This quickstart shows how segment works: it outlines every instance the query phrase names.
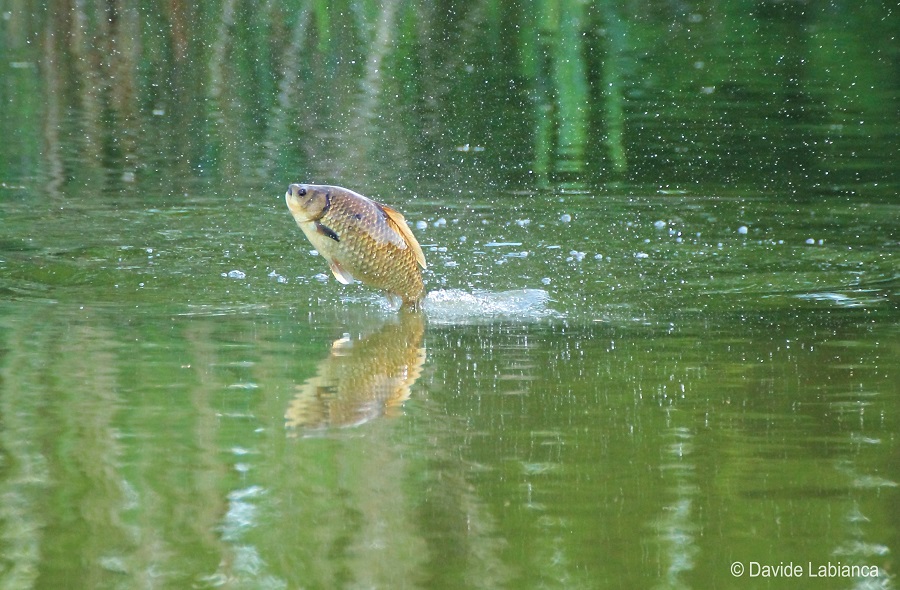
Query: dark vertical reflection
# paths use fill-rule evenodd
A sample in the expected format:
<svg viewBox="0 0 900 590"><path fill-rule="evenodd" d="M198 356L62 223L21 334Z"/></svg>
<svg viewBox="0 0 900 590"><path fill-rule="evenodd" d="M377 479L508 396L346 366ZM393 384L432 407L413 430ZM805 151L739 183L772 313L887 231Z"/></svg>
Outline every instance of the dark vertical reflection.
<svg viewBox="0 0 900 590"><path fill-rule="evenodd" d="M555 91L556 131L558 140L556 173L563 177L580 177L585 165L588 114L588 85L583 41L584 21L584 8L580 3L566 2L552 8L548 5L547 26L551 36L552 78Z"/></svg>
<svg viewBox="0 0 900 590"><path fill-rule="evenodd" d="M759 1L756 8L760 32L764 45L772 49L769 69L774 75L776 81L770 121L781 126L781 139L772 155L771 168L777 173L773 179L776 186L788 188L794 196L804 198L803 187L809 186L819 187L825 179L821 168L822 158L820 145L809 143L807 129L824 123L824 111L822 103L810 91L812 81L806 64L810 63L809 45L813 41L810 26L811 15L809 9L798 4ZM768 131L773 135L780 133L775 128Z"/></svg>
<svg viewBox="0 0 900 590"><path fill-rule="evenodd" d="M44 80L47 96L46 114L44 118L44 143L45 149L44 156L46 160L48 181L47 190L57 194L61 189L65 181L65 166L60 139L61 123L63 109L63 92L59 77L60 66L58 62L61 58L57 47L56 36L52 27L54 21L47 18L44 32L43 47Z"/></svg>
<svg viewBox="0 0 900 590"><path fill-rule="evenodd" d="M598 82L601 87L602 98L599 118L610 164L608 173L596 175L606 181L620 179L627 169L625 126L626 114L625 110L626 74L627 55L630 45L628 33L628 24L618 9L610 2L600 3L601 10L596 12L595 16L600 22L593 22L594 27L604 27L604 39L607 50L602 65L602 72Z"/></svg>
<svg viewBox="0 0 900 590"><path fill-rule="evenodd" d="M371 169L373 152L389 145L392 154L398 162L409 159L409 151L400 144L403 136L384 137L382 129L391 129L396 123L389 106L391 101L385 99L386 79L390 74L387 65L389 54L398 44L396 22L399 2L395 0L385 0L381 5L376 17L370 23L370 39L366 46L366 53L363 57L364 69L355 101L350 114L349 123L343 134L356 140L342 144L342 156L338 160L343 163L334 170L334 178L346 177L351 169L355 175L372 176L376 171ZM378 121L389 123L384 126Z"/></svg>
<svg viewBox="0 0 900 590"><path fill-rule="evenodd" d="M305 137L294 121L308 120L309 101L303 99L310 91L301 70L303 63L302 54L310 18L310 2L305 2L292 19L288 21L288 34L283 44L280 56L281 71L277 72L279 78L277 100L271 114L265 142L266 155L264 160L266 165L263 171L265 175L298 174L298 171L308 169L310 160L314 154L309 152L315 147ZM290 175L291 182L300 179Z"/></svg>

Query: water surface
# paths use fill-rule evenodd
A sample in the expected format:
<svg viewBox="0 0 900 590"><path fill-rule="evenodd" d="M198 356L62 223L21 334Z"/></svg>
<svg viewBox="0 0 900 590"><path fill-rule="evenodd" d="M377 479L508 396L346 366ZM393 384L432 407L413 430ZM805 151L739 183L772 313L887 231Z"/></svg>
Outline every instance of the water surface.
<svg viewBox="0 0 900 590"><path fill-rule="evenodd" d="M277 2L259 5L227 1L200 5L116 3L52 12L23 0L3 9L0 39L0 279L0 588L895 588L900 545L898 235L898 144L895 8L876 2L821 6L795 2L651 3L637 16L615 3L470 3L448 11L415 2ZM291 181L342 184L401 209L426 253L428 296L423 314L404 314L366 287L339 285L295 225L282 199ZM800 565L800 577L763 578L760 566ZM857 566L856 575L812 576L827 565Z"/></svg>

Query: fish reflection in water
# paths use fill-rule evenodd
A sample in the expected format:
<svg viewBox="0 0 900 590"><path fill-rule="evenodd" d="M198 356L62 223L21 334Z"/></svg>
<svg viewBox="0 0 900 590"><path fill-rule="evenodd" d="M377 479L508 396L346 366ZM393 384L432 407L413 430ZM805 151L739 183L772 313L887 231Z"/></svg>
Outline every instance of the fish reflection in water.
<svg viewBox="0 0 900 590"><path fill-rule="evenodd" d="M309 434L329 428L357 426L384 415L397 415L403 403L410 395L410 389L420 375L426 358L426 352L422 344L424 332L424 316L414 312L402 312L396 321L388 322L375 332L354 340L347 335L333 343L329 354L320 364L316 375L297 387L297 391L285 413L285 425L290 435Z"/></svg>

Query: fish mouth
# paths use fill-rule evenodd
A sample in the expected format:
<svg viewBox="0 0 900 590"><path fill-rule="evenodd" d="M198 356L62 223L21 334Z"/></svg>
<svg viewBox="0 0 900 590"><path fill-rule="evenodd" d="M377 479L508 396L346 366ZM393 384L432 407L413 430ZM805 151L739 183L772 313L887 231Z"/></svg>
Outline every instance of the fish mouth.
<svg viewBox="0 0 900 590"><path fill-rule="evenodd" d="M310 218L306 218L307 216L301 205L299 203L297 197L295 197L289 187L285 194L285 201L291 213L298 223L306 223L314 220Z"/></svg>
<svg viewBox="0 0 900 590"><path fill-rule="evenodd" d="M324 193L324 198L325 202L320 211L314 213L310 213L309 206L313 199L320 195L314 193L310 194L311 189L307 185L301 184L290 184L285 194L286 204L298 223L316 222L323 218L330 209L332 205L332 197L331 192L326 190Z"/></svg>

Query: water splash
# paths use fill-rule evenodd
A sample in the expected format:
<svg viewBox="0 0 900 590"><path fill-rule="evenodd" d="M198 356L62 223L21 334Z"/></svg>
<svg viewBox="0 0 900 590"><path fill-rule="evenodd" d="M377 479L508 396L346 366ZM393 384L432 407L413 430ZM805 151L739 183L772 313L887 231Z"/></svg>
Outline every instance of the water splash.
<svg viewBox="0 0 900 590"><path fill-rule="evenodd" d="M430 323L445 324L456 324L498 319L507 319L528 322L553 317L560 317L559 313L549 307L550 297L546 291L539 289L522 289L498 292L486 290L476 290L469 292L458 289L441 289L427 294L424 304L424 308Z"/></svg>

